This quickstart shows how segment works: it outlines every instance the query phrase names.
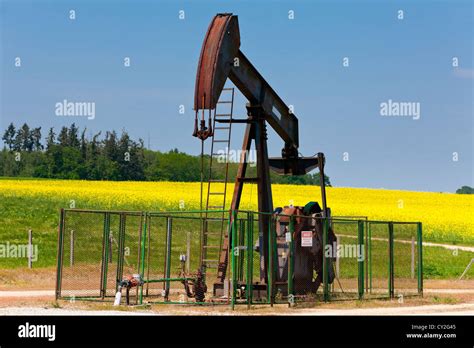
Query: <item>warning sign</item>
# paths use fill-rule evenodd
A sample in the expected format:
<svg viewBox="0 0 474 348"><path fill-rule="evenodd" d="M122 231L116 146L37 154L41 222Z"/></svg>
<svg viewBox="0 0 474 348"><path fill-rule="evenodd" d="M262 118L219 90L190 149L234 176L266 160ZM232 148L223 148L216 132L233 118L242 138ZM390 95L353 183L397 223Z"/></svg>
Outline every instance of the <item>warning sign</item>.
<svg viewBox="0 0 474 348"><path fill-rule="evenodd" d="M312 247L312 231L302 231L301 234L301 246L304 247Z"/></svg>

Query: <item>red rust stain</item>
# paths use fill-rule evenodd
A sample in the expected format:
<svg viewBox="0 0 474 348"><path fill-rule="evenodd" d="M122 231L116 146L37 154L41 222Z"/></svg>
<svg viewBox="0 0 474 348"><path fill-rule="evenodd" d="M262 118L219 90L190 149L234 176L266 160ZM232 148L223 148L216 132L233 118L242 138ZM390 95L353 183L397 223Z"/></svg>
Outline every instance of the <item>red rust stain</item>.
<svg viewBox="0 0 474 348"><path fill-rule="evenodd" d="M202 47L201 52L196 79L195 97L194 106L194 110L207 109L214 109L217 101L217 96L214 96L212 91L217 59L224 32L231 17L230 13L229 15L219 15L215 16L209 27ZM203 105L203 95L205 97L205 101Z"/></svg>

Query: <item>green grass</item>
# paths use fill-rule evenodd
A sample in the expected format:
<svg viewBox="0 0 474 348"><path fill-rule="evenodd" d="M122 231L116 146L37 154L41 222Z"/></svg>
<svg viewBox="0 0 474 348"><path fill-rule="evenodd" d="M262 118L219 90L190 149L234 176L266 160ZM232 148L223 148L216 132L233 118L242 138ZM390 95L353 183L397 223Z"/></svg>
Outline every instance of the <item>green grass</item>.
<svg viewBox="0 0 474 348"><path fill-rule="evenodd" d="M474 253L463 251L459 251L455 253L451 250L439 247L425 246L423 249L423 273L425 279L436 279L457 278L461 275L472 258L474 258ZM394 242L394 266L395 278L411 279L411 245L398 242ZM372 241L372 273L374 278L384 278L388 279L388 242L380 241ZM357 277L357 260L353 258L341 258L340 262L341 276L344 278L353 278ZM473 267L465 274L465 279L474 279L474 267ZM354 243L355 239L344 238L341 243ZM415 273L417 268L417 264L416 259L417 255L415 250Z"/></svg>
<svg viewBox="0 0 474 348"><path fill-rule="evenodd" d="M69 201L40 198L28 200L18 197L9 197L5 199L0 196L0 243L21 244L27 244L28 229L33 229L34 243L38 245L39 251L38 261L33 266L37 268L56 265L57 243L57 235L59 215L59 208L68 206ZM452 251L437 247L424 247L424 274L426 279L434 278L439 279L459 277L471 259L474 253L459 251L456 256ZM82 259L97 259L101 252L102 223L99 216L99 220L90 220L90 227L82 220L72 221L68 229L75 229L79 235L82 228L84 233L80 238L86 238L80 242L84 249L77 251L76 259L78 263ZM184 253L186 249L186 232L192 232L191 250L196 251L199 247L199 226L193 226L190 221L176 221L174 225L174 240L172 252L172 271L179 269L179 254ZM157 219L152 231L151 245L156 247L151 262L155 269L163 269L165 224ZM395 268L397 276L404 277L410 273L411 255L410 244L395 243ZM388 265L386 259L387 243L382 241L373 241L372 246L373 258L372 269L374 274L386 275ZM341 269L347 277L355 277L357 270L357 263L352 259L341 259ZM27 259L7 258L0 258L0 268L8 268L23 267L27 265ZM395 238L410 239L414 232L413 227L395 229ZM134 267L138 259L138 240L131 242L130 267ZM336 232L355 235L354 224L350 227L338 228ZM382 227L374 228L372 235L379 238L386 236L385 231ZM139 229L138 221L131 219L128 222L128 228L132 231ZM111 230L118 233L118 218L113 218ZM258 257L254 257L254 275L258 278ZM196 270L199 261L195 257L191 264L191 270ZM466 275L466 279L473 279L474 267ZM120 209L140 210L140 207L129 206ZM95 229L93 234L88 233L93 224ZM354 243L356 239L350 241L346 238L345 243ZM104 207L97 205L89 207L99 209ZM65 240L65 246L69 241Z"/></svg>

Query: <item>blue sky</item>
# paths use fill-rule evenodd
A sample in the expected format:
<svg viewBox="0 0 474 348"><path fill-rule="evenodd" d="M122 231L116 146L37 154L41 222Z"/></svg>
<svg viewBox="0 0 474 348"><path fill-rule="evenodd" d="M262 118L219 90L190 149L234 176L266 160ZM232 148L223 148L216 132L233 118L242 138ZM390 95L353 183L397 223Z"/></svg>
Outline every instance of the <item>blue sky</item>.
<svg viewBox="0 0 474 348"><path fill-rule="evenodd" d="M320 151L328 157L326 171L335 186L364 187L432 191L453 191L463 185L473 185L473 1L140 1L43 1L1 0L0 125L2 132L10 122L42 127L44 136L49 127L59 128L72 122L88 129L88 135L101 130L126 130L136 139L140 137L154 149L167 150L174 148L193 154L199 154L200 142L191 136L194 114L192 109L195 77L201 44L211 19L217 12L232 12L239 16L242 50L287 104L293 105L300 124L300 152L308 156ZM96 102L96 116L94 120L78 117L59 117L55 115L55 104L63 100ZM407 117L384 117L380 115L380 104L389 100L420 103L421 117L417 120ZM269 133L269 153L278 156L283 145L274 132ZM242 126L237 125L233 134L232 148L240 149ZM245 100L239 95L236 100L236 116L245 116ZM131 67L123 67L123 57L131 57ZM76 10L76 20L69 20L69 10ZM459 68L452 67L453 56L458 58ZM398 10L404 10L404 20L397 19ZM21 67L15 67L15 57L21 57ZM343 67L343 57L349 57L349 67ZM179 10L185 10L185 20L179 19ZM178 112L181 103L186 107L184 115ZM294 11L294 20L287 18L290 10ZM349 153L349 161L344 161L344 152ZM453 152L458 153L458 161L453 161Z"/></svg>

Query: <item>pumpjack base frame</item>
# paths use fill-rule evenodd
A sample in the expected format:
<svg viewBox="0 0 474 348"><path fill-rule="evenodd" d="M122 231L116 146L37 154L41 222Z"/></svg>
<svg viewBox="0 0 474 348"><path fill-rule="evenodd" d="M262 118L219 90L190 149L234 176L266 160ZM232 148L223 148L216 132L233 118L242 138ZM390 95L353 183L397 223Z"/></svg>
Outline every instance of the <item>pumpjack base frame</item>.
<svg viewBox="0 0 474 348"><path fill-rule="evenodd" d="M257 300L262 299L267 299L267 284L257 282L252 285L253 293L253 298ZM226 296L225 291L224 283L218 282L213 284L213 297L219 297ZM237 282L237 290L242 294L236 297L242 297L242 295L246 293L247 283L243 282Z"/></svg>
<svg viewBox="0 0 474 348"><path fill-rule="evenodd" d="M252 298L258 301L267 299L267 284L257 282L252 284L253 293ZM225 292L226 290L223 283L217 282L213 284L213 297L221 297L226 296ZM247 283L243 282L237 282L237 298L246 298L247 288ZM286 282L279 284L277 282L274 287L275 287L277 293L281 293L285 297L288 293L288 286Z"/></svg>

